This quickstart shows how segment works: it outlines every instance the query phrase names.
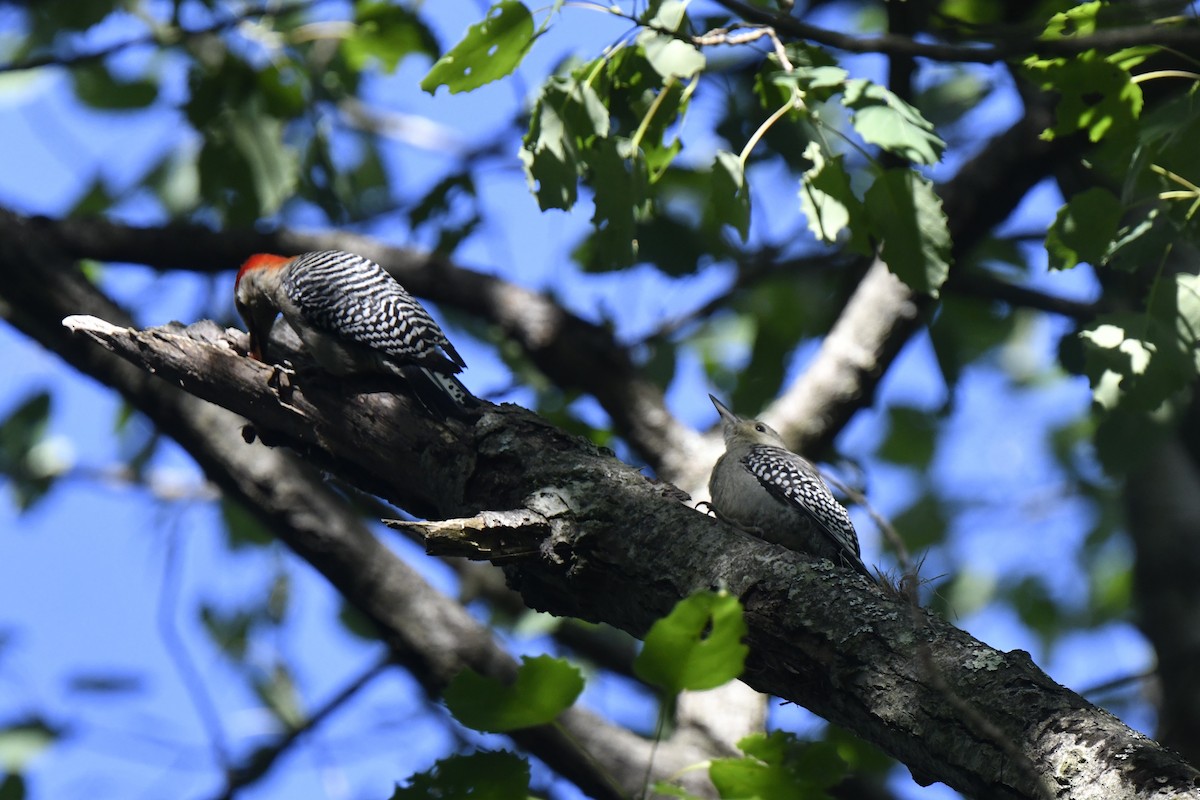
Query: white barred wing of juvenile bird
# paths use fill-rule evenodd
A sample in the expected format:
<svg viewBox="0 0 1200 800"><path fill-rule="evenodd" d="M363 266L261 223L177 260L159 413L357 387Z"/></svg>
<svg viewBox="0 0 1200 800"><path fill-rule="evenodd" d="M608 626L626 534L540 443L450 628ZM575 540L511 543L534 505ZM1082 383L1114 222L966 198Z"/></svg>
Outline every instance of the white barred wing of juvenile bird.
<svg viewBox="0 0 1200 800"><path fill-rule="evenodd" d="M875 580L861 559L857 536L848 513L835 499L813 465L801 456L787 449L781 436L761 420L740 418L714 397L709 396L721 417L726 450L714 466L709 483L712 509L720 519L762 539L852 568L870 579Z"/></svg>
<svg viewBox="0 0 1200 800"><path fill-rule="evenodd" d="M754 446L740 461L768 492L782 502L792 506L809 516L840 550L847 565L871 577L861 559L861 552L856 532L846 509L834 497L814 468L802 457L781 448L769 446Z"/></svg>

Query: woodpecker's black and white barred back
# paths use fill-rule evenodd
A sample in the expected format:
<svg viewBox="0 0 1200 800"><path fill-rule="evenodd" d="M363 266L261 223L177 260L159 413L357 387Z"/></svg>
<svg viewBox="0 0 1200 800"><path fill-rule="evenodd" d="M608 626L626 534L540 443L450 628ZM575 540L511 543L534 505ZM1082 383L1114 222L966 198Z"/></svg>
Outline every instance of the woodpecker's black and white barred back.
<svg viewBox="0 0 1200 800"><path fill-rule="evenodd" d="M719 518L753 535L798 551L826 558L839 565L851 568L874 581L874 577L862 561L857 535L847 511L833 496L813 465L801 456L788 450L778 433L761 421L740 418L711 395L709 396L722 419L726 450L714 466L709 483L712 507Z"/></svg>
<svg viewBox="0 0 1200 800"><path fill-rule="evenodd" d="M339 376L381 374L400 375L407 379L418 399L433 412L454 414L478 402L455 376L466 364L428 312L389 274L369 258L342 251L316 251L292 258L261 253L246 260L238 274L235 287L237 307L250 329L250 355L263 361L271 327L279 313L295 331L320 368Z"/></svg>

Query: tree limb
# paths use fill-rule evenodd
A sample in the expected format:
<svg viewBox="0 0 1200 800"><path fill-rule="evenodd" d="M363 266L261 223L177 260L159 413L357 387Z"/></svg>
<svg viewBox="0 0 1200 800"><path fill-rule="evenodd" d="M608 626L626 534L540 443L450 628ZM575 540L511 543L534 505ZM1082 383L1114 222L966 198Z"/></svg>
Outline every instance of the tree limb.
<svg viewBox="0 0 1200 800"><path fill-rule="evenodd" d="M511 406L486 408L473 426L425 419L400 397L386 394L349 395L317 385L297 386L274 403L265 387L269 369L234 352L239 337L214 336L210 325L136 331L95 321L73 320L73 328L174 384L250 417L259 433L303 452L324 468L369 479L364 487L402 505L415 500L434 501L441 516L474 516L479 509L529 509L549 524L515 526L504 565L510 582L533 608L613 625L640 636L679 599L697 590L723 586L743 599L752 653L743 680L754 688L796 702L851 730L908 764L919 782L943 781L969 795L1003 798L1037 797L1037 784L989 737L977 733L936 683L943 682L1007 738L1064 798L1161 798L1200 786L1200 772L1045 676L1022 651L998 652L932 615L918 610L915 621L907 603L871 587L856 575L738 533L677 501L670 493L591 444L564 434L528 412ZM916 656L916 641L926 646L936 674L931 676Z"/></svg>

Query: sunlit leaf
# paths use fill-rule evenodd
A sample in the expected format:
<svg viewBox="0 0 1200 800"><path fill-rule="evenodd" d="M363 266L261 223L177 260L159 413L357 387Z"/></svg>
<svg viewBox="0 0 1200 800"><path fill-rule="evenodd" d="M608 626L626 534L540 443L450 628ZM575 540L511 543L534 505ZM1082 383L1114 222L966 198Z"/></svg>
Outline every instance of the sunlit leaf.
<svg viewBox="0 0 1200 800"><path fill-rule="evenodd" d="M911 161L921 164L935 164L945 149L945 142L935 133L932 125L912 106L881 85L862 79L853 79L845 82L843 105L853 110L852 122L855 129L864 140Z"/></svg>
<svg viewBox="0 0 1200 800"><path fill-rule="evenodd" d="M446 86L452 94L469 91L510 74L523 59L532 43L534 32L533 18L522 3L511 0L504 0L492 6L483 22L471 26L462 40L436 62L420 84L422 89L432 94L441 86Z"/></svg>
<svg viewBox="0 0 1200 800"><path fill-rule="evenodd" d="M637 37L638 44L643 48L647 60L656 73L663 79L673 78L690 79L705 68L706 62L704 54L692 44L668 35L651 30L643 30Z"/></svg>
<svg viewBox="0 0 1200 800"><path fill-rule="evenodd" d="M838 783L845 774L845 764L838 756L834 745L827 743L803 743L790 733L776 731L769 734L755 734L739 741L738 746L748 755L737 759L716 759L710 765L709 774L721 798L760 798L764 800L783 800L787 798L803 798L807 800L821 800L830 797L824 790Z"/></svg>
<svg viewBox="0 0 1200 800"><path fill-rule="evenodd" d="M717 687L741 675L749 648L741 642L747 631L739 599L727 593L701 592L679 601L669 614L652 625L644 640L644 647L634 663L634 671L642 679L672 694L685 690L698 691Z"/></svg>

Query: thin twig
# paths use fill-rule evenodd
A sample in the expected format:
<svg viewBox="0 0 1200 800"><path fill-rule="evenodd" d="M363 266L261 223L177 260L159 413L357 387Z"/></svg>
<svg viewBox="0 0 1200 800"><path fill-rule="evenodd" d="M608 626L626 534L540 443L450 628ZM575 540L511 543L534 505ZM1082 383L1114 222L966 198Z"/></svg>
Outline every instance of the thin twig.
<svg viewBox="0 0 1200 800"><path fill-rule="evenodd" d="M219 797L223 800L232 800L242 788L248 786L264 776L282 755L286 754L301 737L314 729L351 700L372 681L393 664L390 653L385 653L308 717L303 724L289 730L272 745L255 750L246 762L227 771L228 781Z"/></svg>
<svg viewBox="0 0 1200 800"><path fill-rule="evenodd" d="M157 626L165 648L206 731L215 760L222 770L227 772L231 764L230 753L216 705L200 672L192 660L176 624L176 617L182 585L182 559L179 554L180 538L175 531L167 537L162 580L158 603Z"/></svg>

